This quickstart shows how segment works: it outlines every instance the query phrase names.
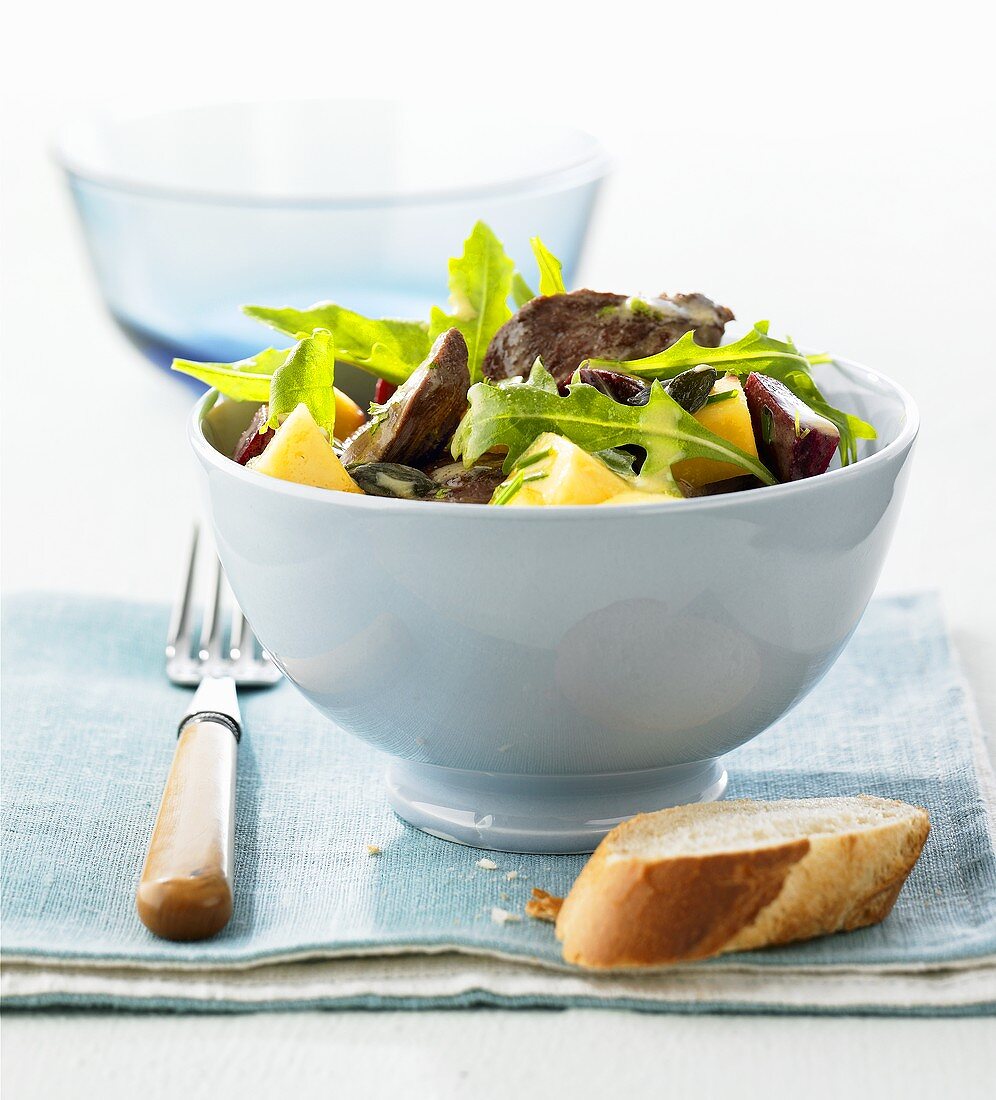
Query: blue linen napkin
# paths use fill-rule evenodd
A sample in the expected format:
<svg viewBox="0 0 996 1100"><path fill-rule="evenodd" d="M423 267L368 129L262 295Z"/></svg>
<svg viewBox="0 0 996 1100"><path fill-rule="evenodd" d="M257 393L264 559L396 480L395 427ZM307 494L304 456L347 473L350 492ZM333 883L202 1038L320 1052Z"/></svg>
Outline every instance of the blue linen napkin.
<svg viewBox="0 0 996 1100"><path fill-rule="evenodd" d="M382 788L383 758L322 719L287 685L241 698L246 731L240 747L236 820L236 907L230 926L213 941L178 945L153 938L134 915L134 891L173 748L173 731L190 693L167 684L162 672L162 644L169 612L160 606L35 594L5 601L3 667L3 958L14 968L77 969L233 973L244 968L340 956L453 951L560 966L551 926L528 920L496 923L493 907L518 916L533 886L564 894L587 858L491 854L434 839L403 824L387 807ZM889 918L879 926L787 947L713 960L691 968L700 976L745 970L776 983L793 974L953 971L992 964L996 951L996 859L985 763L936 598L925 595L875 600L845 653L818 688L783 721L727 758L731 797L778 798L870 793L907 800L929 809L933 828L925 851ZM583 991L551 970L548 988L537 977L522 996L480 988L415 998L418 1004L631 1004L646 1008L736 1009L703 986L684 1000L624 994L654 987L585 978ZM130 1004L127 992L76 992L56 978L39 986L7 988L7 1005ZM334 970L328 996L258 996L252 1008L363 1004L367 1007L406 1005L411 999L372 992L337 998ZM159 1007L245 1008L192 984L138 1000ZM996 1006L996 988L990 993L936 1011L987 1011ZM870 997L848 1011L904 1011ZM815 996L800 1007L782 1003L781 1010L832 1011ZM485 854L499 864L496 871L476 866Z"/></svg>

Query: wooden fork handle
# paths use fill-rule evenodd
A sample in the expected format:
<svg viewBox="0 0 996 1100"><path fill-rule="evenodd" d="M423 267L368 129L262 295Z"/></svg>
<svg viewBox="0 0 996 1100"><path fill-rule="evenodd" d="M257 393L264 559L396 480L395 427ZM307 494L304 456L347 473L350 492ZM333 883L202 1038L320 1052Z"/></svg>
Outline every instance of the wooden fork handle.
<svg viewBox="0 0 996 1100"><path fill-rule="evenodd" d="M231 727L212 717L201 715L188 719L181 728L136 896L137 913L145 926L156 935L171 940L188 941L206 938L219 932L232 916L232 854L237 738Z"/></svg>

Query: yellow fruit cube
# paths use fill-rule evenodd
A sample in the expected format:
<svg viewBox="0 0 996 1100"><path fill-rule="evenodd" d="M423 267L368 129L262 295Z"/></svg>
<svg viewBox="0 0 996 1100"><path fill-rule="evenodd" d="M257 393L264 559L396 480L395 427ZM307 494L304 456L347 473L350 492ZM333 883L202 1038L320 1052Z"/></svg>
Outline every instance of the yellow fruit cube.
<svg viewBox="0 0 996 1100"><path fill-rule="evenodd" d="M494 499L501 501L502 489L511 489L521 474L522 486L506 502L512 505L536 506L576 504L598 504L629 489L629 484L610 470L603 462L564 438L551 433L543 433L520 458L512 474L496 492Z"/></svg>
<svg viewBox="0 0 996 1100"><path fill-rule="evenodd" d="M602 502L604 506L613 505L634 505L663 502L684 498L679 490L673 493L659 492L654 493L628 489Z"/></svg>
<svg viewBox="0 0 996 1100"><path fill-rule="evenodd" d="M717 380L710 396L733 391L730 398L707 404L694 415L696 420L713 433L732 443L750 456L757 458L757 451L745 394L738 378L731 374ZM747 471L733 464L711 459L691 458L676 462L671 469L674 477L684 481L696 488L715 482L744 475Z"/></svg>
<svg viewBox="0 0 996 1100"><path fill-rule="evenodd" d="M363 493L349 475L336 455L329 440L316 423L303 402L291 412L277 430L261 455L249 462L249 467L260 473L283 480L316 487L355 493Z"/></svg>
<svg viewBox="0 0 996 1100"><path fill-rule="evenodd" d="M335 417L334 432L335 438L341 441L353 434L366 420L364 412L350 397L341 391L334 388L335 406Z"/></svg>

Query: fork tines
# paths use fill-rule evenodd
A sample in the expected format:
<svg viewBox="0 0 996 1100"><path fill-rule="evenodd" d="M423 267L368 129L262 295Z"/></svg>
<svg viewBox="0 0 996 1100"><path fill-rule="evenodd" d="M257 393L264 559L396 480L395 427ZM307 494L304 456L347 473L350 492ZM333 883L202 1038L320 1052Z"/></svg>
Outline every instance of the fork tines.
<svg viewBox="0 0 996 1100"><path fill-rule="evenodd" d="M240 686L266 686L280 679L280 672L259 645L232 592L210 537L203 549L199 527L195 524L190 540L182 582L171 615L165 652L167 676L173 683L196 686L207 675L233 676ZM200 573L205 595L195 643L195 594ZM231 608L226 630L225 605Z"/></svg>

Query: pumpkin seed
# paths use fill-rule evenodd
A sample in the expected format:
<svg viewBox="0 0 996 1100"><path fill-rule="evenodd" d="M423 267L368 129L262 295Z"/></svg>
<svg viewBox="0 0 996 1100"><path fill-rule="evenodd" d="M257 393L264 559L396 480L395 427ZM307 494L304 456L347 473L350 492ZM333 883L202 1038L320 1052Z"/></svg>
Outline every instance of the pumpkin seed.
<svg viewBox="0 0 996 1100"><path fill-rule="evenodd" d="M717 370L705 365L699 365L677 375L664 384L665 391L688 413L694 414L706 404L712 389L719 376Z"/></svg>
<svg viewBox="0 0 996 1100"><path fill-rule="evenodd" d="M422 499L439 495L440 486L420 470L397 463L363 463L348 467L348 471L353 479L367 495L407 499Z"/></svg>

